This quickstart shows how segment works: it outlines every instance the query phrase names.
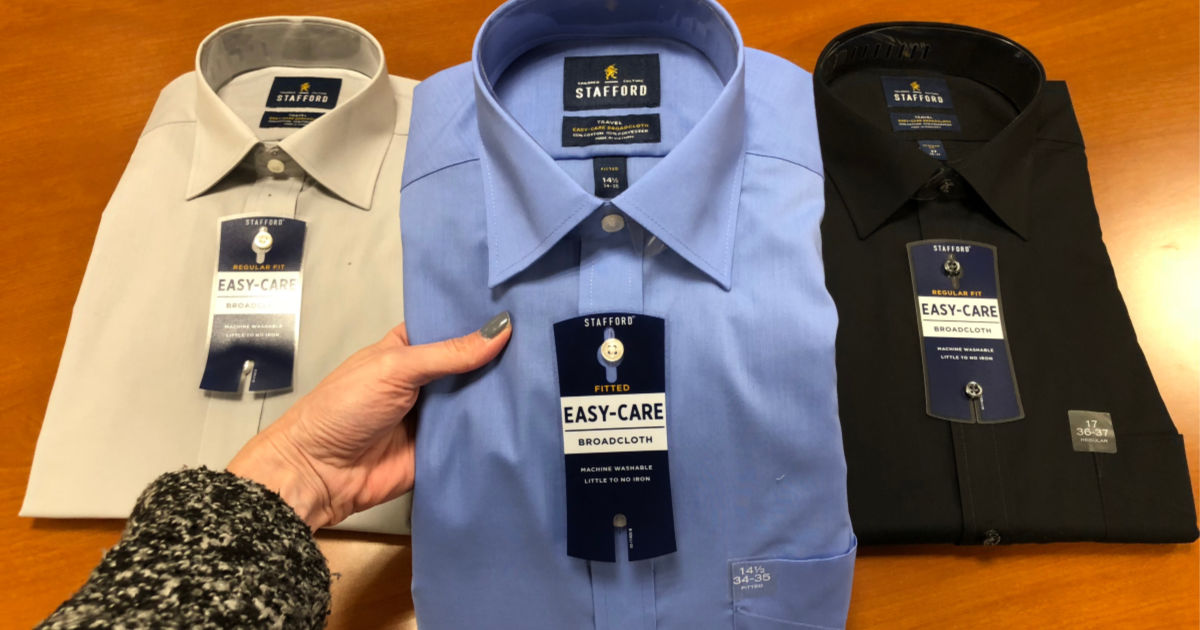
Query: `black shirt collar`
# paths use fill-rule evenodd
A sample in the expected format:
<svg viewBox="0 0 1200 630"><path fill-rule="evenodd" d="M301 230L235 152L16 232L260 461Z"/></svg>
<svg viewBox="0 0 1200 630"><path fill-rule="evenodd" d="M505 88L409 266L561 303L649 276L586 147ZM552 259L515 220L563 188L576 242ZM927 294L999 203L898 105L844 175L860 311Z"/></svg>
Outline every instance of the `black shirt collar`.
<svg viewBox="0 0 1200 630"><path fill-rule="evenodd" d="M815 97L825 170L844 200L859 238L866 238L887 221L910 198L933 179L941 176L944 165L957 172L1012 231L1028 239L1031 220L1029 199L1033 167L1033 144L1038 131L1037 108L1042 96L1045 77L1041 63L1024 47L999 35L981 30L952 24L899 22L864 25L843 33L828 44L818 58L814 75ZM985 84L1008 97L1020 111L1016 118L971 156L944 163L915 151L911 138L899 136L868 121L831 93L830 86L839 75L866 68L885 70L923 70L970 78Z"/></svg>

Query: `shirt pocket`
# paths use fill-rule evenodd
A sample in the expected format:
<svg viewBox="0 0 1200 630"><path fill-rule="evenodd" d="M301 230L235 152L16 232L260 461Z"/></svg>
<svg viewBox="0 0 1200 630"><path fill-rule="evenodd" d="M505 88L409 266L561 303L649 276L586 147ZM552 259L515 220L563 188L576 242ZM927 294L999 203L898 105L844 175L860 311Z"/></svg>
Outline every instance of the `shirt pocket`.
<svg viewBox="0 0 1200 630"><path fill-rule="evenodd" d="M844 628L849 606L857 540L853 538L847 551L834 556L802 559L774 558L730 561L733 606L734 630L762 630L831 629Z"/></svg>

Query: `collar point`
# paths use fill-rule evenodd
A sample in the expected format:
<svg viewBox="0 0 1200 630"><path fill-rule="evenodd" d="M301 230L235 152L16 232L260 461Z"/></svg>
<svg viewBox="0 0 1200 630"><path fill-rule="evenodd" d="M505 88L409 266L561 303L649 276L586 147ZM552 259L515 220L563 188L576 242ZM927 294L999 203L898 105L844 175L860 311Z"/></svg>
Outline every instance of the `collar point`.
<svg viewBox="0 0 1200 630"><path fill-rule="evenodd" d="M488 289L494 289L510 279L516 272L498 270L497 266L493 266L489 270L487 285Z"/></svg>
<svg viewBox="0 0 1200 630"><path fill-rule="evenodd" d="M189 180L185 190L184 199L187 201L191 201L205 194L216 183L203 183L193 180Z"/></svg>

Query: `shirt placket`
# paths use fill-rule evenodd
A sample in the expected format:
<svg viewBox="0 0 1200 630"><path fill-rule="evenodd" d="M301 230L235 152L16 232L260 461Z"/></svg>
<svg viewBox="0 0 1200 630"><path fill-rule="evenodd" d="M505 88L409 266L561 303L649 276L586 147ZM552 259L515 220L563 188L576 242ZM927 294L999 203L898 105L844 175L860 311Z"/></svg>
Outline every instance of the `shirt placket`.
<svg viewBox="0 0 1200 630"><path fill-rule="evenodd" d="M625 313L641 313L643 308L643 231L611 203L605 203L580 225L579 313L586 314L614 312ZM613 514L615 563L589 561L596 630L653 630L656 626L654 593L653 560L629 561L628 556L627 528L625 514Z"/></svg>
<svg viewBox="0 0 1200 630"><path fill-rule="evenodd" d="M998 427L988 423L970 424L952 422L951 427L963 521L961 543L993 545L1000 543L1009 527L1003 472L996 435ZM962 178L950 168L944 168L935 175L918 196L919 209L918 216L921 239L952 238L989 242L986 230L979 229L978 210L971 208Z"/></svg>
<svg viewBox="0 0 1200 630"><path fill-rule="evenodd" d="M248 386L251 363L247 362L243 369L241 385L238 392L206 392L208 402L196 463L214 468L223 468L242 446L259 431L266 399L272 393L250 392ZM236 212L247 215L295 218L297 202L307 176L280 147L259 145L247 156L242 168L254 168L257 177L247 193L243 207Z"/></svg>

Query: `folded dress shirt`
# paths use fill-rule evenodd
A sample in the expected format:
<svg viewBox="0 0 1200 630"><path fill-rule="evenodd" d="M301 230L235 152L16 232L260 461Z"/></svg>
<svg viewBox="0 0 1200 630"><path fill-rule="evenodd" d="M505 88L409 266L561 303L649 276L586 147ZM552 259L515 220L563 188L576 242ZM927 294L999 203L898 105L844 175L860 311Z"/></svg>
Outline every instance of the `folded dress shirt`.
<svg viewBox="0 0 1200 630"><path fill-rule="evenodd" d="M210 34L198 48L196 71L181 76L163 90L103 216L80 291L39 439L21 515L40 517L126 517L142 488L160 473L190 465L223 468L246 440L275 419L357 348L377 340L402 319L401 250L396 212L414 80L388 76L380 44L362 28L338 20L308 17L271 17L231 23ZM274 374L292 386L276 391L253 391L270 357L261 356L242 377L240 366L214 371L240 391L212 392L199 388L206 366L221 221L233 215L304 221L302 277L294 367ZM406 497L351 517L340 527L381 532L407 533ZM279 250L298 246L276 229ZM269 238L259 262L271 263ZM249 240L242 247L255 263Z"/></svg>
<svg viewBox="0 0 1200 630"><path fill-rule="evenodd" d="M1185 542L1197 538L1196 519L1183 443L1156 389L1117 286L1092 197L1083 141L1065 83L1045 80L1043 68L1029 50L1001 36L962 26L919 22L865 25L839 36L822 52L815 71L816 106L827 176L823 234L828 286L839 308L837 364L852 520L863 543L954 542L965 544L1053 541Z"/></svg>
<svg viewBox="0 0 1200 630"><path fill-rule="evenodd" d="M819 242L823 187L809 73L771 55L744 47L734 22L711 1L626 2L523 0L502 5L481 28L471 62L436 74L417 87L401 214L405 259L406 322L414 344L469 331L498 311L511 311L515 333L501 357L477 373L440 380L426 387L418 435L413 514L413 592L420 628L662 629L837 627L845 624L856 544L847 511L834 372L836 314L824 284Z"/></svg>

